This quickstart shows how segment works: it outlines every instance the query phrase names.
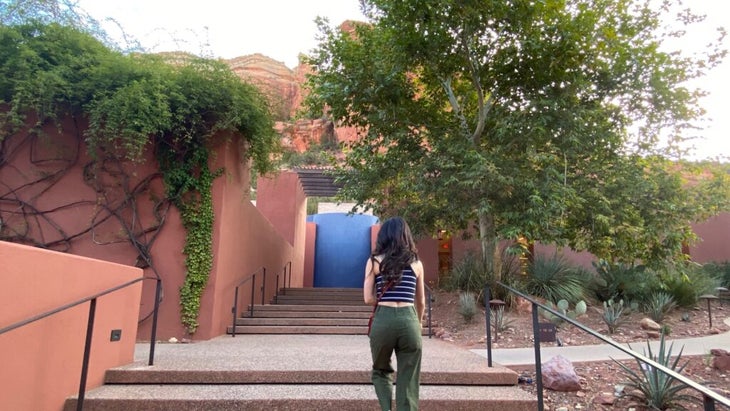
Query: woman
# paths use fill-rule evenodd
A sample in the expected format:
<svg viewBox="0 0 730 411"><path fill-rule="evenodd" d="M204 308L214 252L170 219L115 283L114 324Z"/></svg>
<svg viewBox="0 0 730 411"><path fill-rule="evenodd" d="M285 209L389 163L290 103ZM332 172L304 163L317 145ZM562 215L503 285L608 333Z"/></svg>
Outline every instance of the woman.
<svg viewBox="0 0 730 411"><path fill-rule="evenodd" d="M397 360L396 409L400 411L418 409L422 347L422 320L425 308L424 282L423 266L417 255L417 251L409 228L405 220L399 217L394 217L385 221L380 228L373 254L366 264L364 287L364 299L366 304L377 305L370 333L370 344L373 364L372 369L372 380L382 411L391 410L393 376L394 370L390 359L395 350Z"/></svg>

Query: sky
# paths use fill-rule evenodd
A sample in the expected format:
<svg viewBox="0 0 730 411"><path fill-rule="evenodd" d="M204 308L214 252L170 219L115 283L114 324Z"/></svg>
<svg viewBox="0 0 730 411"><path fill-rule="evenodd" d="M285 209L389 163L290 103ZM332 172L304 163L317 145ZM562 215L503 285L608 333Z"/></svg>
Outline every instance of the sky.
<svg viewBox="0 0 730 411"><path fill-rule="evenodd" d="M129 34L140 40L145 49L156 52L181 50L207 57L228 59L249 54L260 53L283 63L290 68L297 66L299 53L307 53L316 47L317 28L314 21L317 16L328 18L330 25L335 26L346 20L365 20L359 8L358 0L206 0L202 2L182 0L80 0L77 4L100 22L111 16ZM710 92L700 103L708 111L702 129L696 133L700 138L693 143L695 149L693 159L713 158L717 156L730 157L730 55L721 65L693 84ZM692 53L693 48L709 39L711 29L722 25L730 32L730 0L695 0L687 3L696 11L707 14L706 22L701 26L709 29L676 46ZM106 23L105 28L113 35L119 35L119 31L112 23ZM730 36L725 47L730 48Z"/></svg>

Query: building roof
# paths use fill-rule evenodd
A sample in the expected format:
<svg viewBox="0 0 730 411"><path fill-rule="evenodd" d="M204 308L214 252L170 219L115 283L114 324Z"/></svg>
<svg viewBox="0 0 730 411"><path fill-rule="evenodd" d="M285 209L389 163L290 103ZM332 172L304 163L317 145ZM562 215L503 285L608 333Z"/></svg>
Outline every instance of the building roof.
<svg viewBox="0 0 730 411"><path fill-rule="evenodd" d="M334 182L334 177L330 174L332 170L329 168L313 167L311 168L295 168L294 170L298 175L304 191L308 197L333 197L338 194L341 187L341 185Z"/></svg>

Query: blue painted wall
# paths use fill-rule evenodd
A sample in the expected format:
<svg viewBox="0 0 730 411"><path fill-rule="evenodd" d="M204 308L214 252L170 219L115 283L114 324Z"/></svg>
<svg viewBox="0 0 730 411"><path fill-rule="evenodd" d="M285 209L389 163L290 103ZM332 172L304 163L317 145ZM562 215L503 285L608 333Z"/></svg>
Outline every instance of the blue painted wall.
<svg viewBox="0 0 730 411"><path fill-rule="evenodd" d="M314 287L362 287L365 265L370 253L371 227L379 222L378 218L370 215L349 215L345 213L327 213L307 216L307 221L316 223L317 227L314 262Z"/></svg>

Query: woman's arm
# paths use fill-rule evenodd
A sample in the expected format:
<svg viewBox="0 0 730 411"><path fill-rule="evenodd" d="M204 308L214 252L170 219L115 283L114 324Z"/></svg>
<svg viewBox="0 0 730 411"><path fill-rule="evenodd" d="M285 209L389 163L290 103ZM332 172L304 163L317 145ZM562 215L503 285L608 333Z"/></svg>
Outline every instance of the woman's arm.
<svg viewBox="0 0 730 411"><path fill-rule="evenodd" d="M411 264L411 266L415 273L417 278L416 288L415 303L417 314L419 319L422 323L424 317L426 300L425 294L424 277L424 269L421 261L418 260Z"/></svg>
<svg viewBox="0 0 730 411"><path fill-rule="evenodd" d="M369 258L366 264L365 271L365 275L363 289L363 295L365 304L370 305L374 305L378 302L374 292L375 284L375 267L373 267L374 258Z"/></svg>

